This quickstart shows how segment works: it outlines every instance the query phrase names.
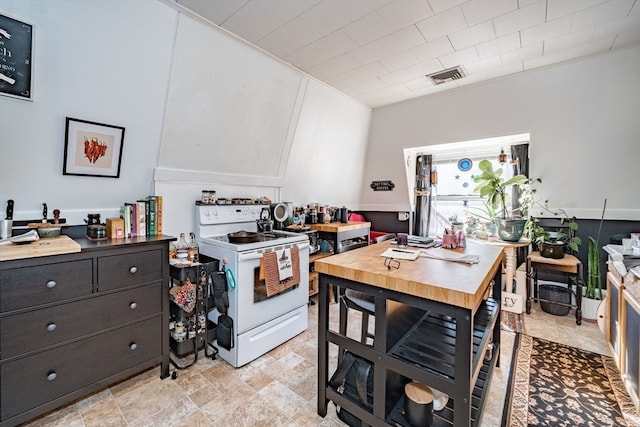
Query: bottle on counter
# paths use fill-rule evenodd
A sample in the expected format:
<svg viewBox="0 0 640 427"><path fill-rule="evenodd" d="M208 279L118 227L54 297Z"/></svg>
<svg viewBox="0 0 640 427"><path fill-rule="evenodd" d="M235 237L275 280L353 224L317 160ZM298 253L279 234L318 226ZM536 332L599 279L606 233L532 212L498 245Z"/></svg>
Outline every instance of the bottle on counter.
<svg viewBox="0 0 640 427"><path fill-rule="evenodd" d="M199 249L197 241L195 236L195 232L190 232L190 241L188 245L188 260L193 263L198 263L199 261Z"/></svg>
<svg viewBox="0 0 640 427"><path fill-rule="evenodd" d="M180 235L179 239L176 244L176 248L177 258L179 261L184 262L188 261L188 245L185 239L185 235L183 231Z"/></svg>

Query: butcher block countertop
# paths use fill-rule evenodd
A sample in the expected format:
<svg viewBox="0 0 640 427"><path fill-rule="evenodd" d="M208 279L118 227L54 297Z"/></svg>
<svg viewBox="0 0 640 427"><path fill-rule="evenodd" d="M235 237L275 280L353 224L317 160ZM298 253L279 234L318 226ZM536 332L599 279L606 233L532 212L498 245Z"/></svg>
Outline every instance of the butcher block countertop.
<svg viewBox="0 0 640 427"><path fill-rule="evenodd" d="M371 222L349 222L347 223L333 222L326 224L312 224L310 229L314 230L326 232L330 232L334 233L347 231L360 229L365 228L371 228Z"/></svg>
<svg viewBox="0 0 640 427"><path fill-rule="evenodd" d="M380 255L388 249L397 245L388 242L378 243L318 260L315 263L315 270L321 273L404 293L435 301L475 310L487 294L492 280L503 259L502 247L474 243L468 241L463 253L477 255L481 260L476 264L467 264L422 257L418 257L415 261L401 260L399 269L388 269L384 264L385 258ZM460 253L460 249L454 251Z"/></svg>
<svg viewBox="0 0 640 427"><path fill-rule="evenodd" d="M0 261L4 261L53 255L73 253L81 251L81 245L67 235L62 235L52 238L42 238L33 242L25 244L17 244L13 243L0 245Z"/></svg>

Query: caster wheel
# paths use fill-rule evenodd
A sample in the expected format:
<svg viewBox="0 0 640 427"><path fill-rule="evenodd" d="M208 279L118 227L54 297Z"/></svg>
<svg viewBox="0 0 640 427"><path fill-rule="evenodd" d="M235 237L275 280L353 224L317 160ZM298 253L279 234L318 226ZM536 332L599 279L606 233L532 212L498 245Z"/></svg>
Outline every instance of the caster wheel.
<svg viewBox="0 0 640 427"><path fill-rule="evenodd" d="M177 371L174 371L171 376L171 377L174 381L178 376L178 375Z"/></svg>

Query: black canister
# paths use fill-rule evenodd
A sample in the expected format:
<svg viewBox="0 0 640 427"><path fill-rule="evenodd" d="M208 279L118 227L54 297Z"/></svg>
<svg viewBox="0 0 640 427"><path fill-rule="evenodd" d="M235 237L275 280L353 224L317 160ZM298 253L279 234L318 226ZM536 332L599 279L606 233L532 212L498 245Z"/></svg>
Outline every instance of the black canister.
<svg viewBox="0 0 640 427"><path fill-rule="evenodd" d="M429 387L416 381L413 381L405 385L405 417L410 424L415 427L429 427L432 425L433 417L433 392Z"/></svg>
<svg viewBox="0 0 640 427"><path fill-rule="evenodd" d="M340 222L345 223L349 222L348 221L348 209L345 207L344 207L340 209Z"/></svg>
<svg viewBox="0 0 640 427"><path fill-rule="evenodd" d="M89 225L99 225L101 224L101 220L100 219L101 215L99 214L88 214L88 218L86 221L88 226Z"/></svg>

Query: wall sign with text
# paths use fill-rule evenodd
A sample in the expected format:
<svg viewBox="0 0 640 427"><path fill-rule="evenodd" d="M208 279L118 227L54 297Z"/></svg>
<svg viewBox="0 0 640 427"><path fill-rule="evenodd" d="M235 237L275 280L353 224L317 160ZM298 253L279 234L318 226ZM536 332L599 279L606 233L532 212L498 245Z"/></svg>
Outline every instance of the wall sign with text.
<svg viewBox="0 0 640 427"><path fill-rule="evenodd" d="M32 67L33 45L33 26L1 14L0 15L0 94L27 100L32 100Z"/></svg>
<svg viewBox="0 0 640 427"><path fill-rule="evenodd" d="M371 188L375 191L393 191L395 184L390 180L386 180L384 181L372 181L370 185L370 189Z"/></svg>

